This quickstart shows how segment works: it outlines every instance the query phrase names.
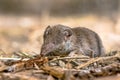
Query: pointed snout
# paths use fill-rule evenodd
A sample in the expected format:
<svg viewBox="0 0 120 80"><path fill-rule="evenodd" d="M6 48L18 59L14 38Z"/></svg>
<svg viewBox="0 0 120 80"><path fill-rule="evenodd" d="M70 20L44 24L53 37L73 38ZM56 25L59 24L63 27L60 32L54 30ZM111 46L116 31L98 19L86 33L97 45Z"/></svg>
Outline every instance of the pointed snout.
<svg viewBox="0 0 120 80"><path fill-rule="evenodd" d="M50 44L43 44L41 50L40 55L43 56L47 55L48 54L54 50L55 45L52 43L48 43Z"/></svg>

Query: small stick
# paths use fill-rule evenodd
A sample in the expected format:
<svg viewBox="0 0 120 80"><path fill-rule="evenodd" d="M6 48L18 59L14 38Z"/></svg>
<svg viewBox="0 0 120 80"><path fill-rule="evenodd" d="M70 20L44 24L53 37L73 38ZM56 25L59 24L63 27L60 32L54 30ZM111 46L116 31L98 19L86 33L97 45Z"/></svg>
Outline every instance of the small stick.
<svg viewBox="0 0 120 80"><path fill-rule="evenodd" d="M59 79L59 78L63 78L64 72L62 68L51 67L47 65L43 65L45 66L41 66L41 69L45 71L47 73L54 76L55 77Z"/></svg>
<svg viewBox="0 0 120 80"><path fill-rule="evenodd" d="M30 59L28 58L23 58L25 59L19 58L9 58L5 57L7 58L0 58L0 60L5 62L8 61L18 61L22 59L23 61L28 60Z"/></svg>
<svg viewBox="0 0 120 80"><path fill-rule="evenodd" d="M50 62L54 61L59 60L72 59L80 59L82 61L88 61L90 58L87 56L79 56L77 57L57 57L54 59L50 61ZM48 56L48 58L49 58L49 57Z"/></svg>
<svg viewBox="0 0 120 80"><path fill-rule="evenodd" d="M105 61L103 60L107 61L105 60L110 60L114 58L119 58L120 60L120 56L116 55L114 56L103 57L99 57L90 59L90 61L88 61L88 62L81 65L81 63L78 67L77 65L77 69L78 69L89 66L90 64L100 61Z"/></svg>
<svg viewBox="0 0 120 80"><path fill-rule="evenodd" d="M27 57L32 59L35 58L29 55L24 52L19 51L19 53L20 53L26 57Z"/></svg>

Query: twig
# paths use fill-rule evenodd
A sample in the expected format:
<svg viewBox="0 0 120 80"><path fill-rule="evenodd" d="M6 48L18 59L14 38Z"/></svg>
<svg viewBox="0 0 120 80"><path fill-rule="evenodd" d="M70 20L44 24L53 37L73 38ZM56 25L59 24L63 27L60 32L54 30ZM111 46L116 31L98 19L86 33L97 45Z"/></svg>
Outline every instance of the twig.
<svg viewBox="0 0 120 80"><path fill-rule="evenodd" d="M24 52L19 51L19 54L20 52L23 56L33 59L35 57L28 55L30 54L27 54Z"/></svg>
<svg viewBox="0 0 120 80"><path fill-rule="evenodd" d="M11 72L11 71L15 72L20 71L26 69L36 69L36 66L40 67L42 64L43 66L43 64L48 62L48 59L43 57L41 58L37 58L24 61L19 60L15 62L14 63L13 65L9 66L4 69L3 68L0 72L5 72L3 71Z"/></svg>
<svg viewBox="0 0 120 80"><path fill-rule="evenodd" d="M79 71L76 70L77 73L75 73L79 75L79 77L84 77L88 78L86 77L91 75L95 77L102 76L108 76L113 74L120 73L120 63L114 63L112 64L111 64L107 66L99 68L91 69L87 70L83 70Z"/></svg>
<svg viewBox="0 0 120 80"><path fill-rule="evenodd" d="M54 77L59 78L63 78L64 73L63 69L54 67L51 67L47 65L45 65L40 68L45 71L47 73L54 76Z"/></svg>
<svg viewBox="0 0 120 80"><path fill-rule="evenodd" d="M81 65L80 63L80 65L76 67L78 69L89 66L89 65L99 61L105 61L110 60L115 58L119 58L120 60L120 56L115 55L115 56L102 57L99 57L90 59L90 61L88 61L88 62Z"/></svg>
<svg viewBox="0 0 120 80"><path fill-rule="evenodd" d="M29 58L23 58L25 59L19 58L11 58L3 57L5 58L0 58L0 60L4 62L11 61L18 61L22 59L24 61L29 60Z"/></svg>
<svg viewBox="0 0 120 80"><path fill-rule="evenodd" d="M87 56L80 56L76 57L57 57L50 61L51 62L58 60L62 60L71 59L80 59L82 61L88 61L90 58ZM49 57L48 56L48 58L49 58Z"/></svg>

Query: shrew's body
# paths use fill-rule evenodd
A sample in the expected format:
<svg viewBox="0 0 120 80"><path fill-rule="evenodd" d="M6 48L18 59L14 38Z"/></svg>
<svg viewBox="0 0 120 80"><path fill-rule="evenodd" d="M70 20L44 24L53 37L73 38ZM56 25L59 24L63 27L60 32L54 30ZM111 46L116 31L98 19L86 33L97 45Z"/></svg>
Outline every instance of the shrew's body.
<svg viewBox="0 0 120 80"><path fill-rule="evenodd" d="M61 25L56 25L54 26L48 26L45 31L44 33L44 37L43 38L44 42L41 49L41 53L40 54L45 56L49 55L60 56L78 53L78 54L81 53L88 56L91 56L91 53L93 57L97 57L102 56L105 54L104 48L101 40L97 33L96 33L93 31L89 29L82 27L71 28L67 26Z"/></svg>

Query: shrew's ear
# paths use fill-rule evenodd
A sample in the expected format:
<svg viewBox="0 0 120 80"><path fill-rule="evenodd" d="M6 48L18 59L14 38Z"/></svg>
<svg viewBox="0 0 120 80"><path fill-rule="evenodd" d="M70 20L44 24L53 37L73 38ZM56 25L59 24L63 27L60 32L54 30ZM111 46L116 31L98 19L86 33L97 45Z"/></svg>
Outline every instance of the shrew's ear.
<svg viewBox="0 0 120 80"><path fill-rule="evenodd" d="M68 37L72 36L73 33L71 29L66 29L65 31L64 29L64 34L65 38L70 38Z"/></svg>
<svg viewBox="0 0 120 80"><path fill-rule="evenodd" d="M51 28L49 24L48 26L45 30L44 35L44 37L49 34L50 34L50 33Z"/></svg>
<svg viewBox="0 0 120 80"><path fill-rule="evenodd" d="M51 28L49 24L46 29L46 31L49 31Z"/></svg>

